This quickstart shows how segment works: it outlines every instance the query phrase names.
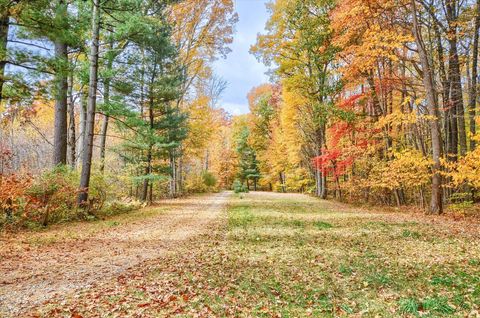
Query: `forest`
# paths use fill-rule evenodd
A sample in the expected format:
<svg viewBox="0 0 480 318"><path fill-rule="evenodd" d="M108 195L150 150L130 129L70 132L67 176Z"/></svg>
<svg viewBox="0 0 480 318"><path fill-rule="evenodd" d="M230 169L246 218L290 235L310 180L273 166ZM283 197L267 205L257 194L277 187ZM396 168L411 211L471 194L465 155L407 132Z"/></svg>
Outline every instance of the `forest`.
<svg viewBox="0 0 480 318"><path fill-rule="evenodd" d="M236 8L243 0L0 0L0 275L0 316L59 317L358 317L443 316L478 317L480 308L479 236L480 194L480 119L479 56L480 0L265 0L267 20L248 52L267 68L269 81L251 88L245 97L249 112L237 114L227 111L223 98L231 82L217 73L215 63L230 56L240 17Z"/></svg>
<svg viewBox="0 0 480 318"><path fill-rule="evenodd" d="M258 172L264 184L272 185L278 191L306 191L325 198L384 205L417 205L429 213L442 214L444 205L465 210L477 200L479 168L477 100L479 3L465 1L352 1L277 1L270 5L271 14L265 34L260 35L251 50L258 58L274 67L275 82L252 90L249 96L251 113L249 143L256 155Z"/></svg>
<svg viewBox="0 0 480 318"><path fill-rule="evenodd" d="M250 114L233 116L222 110L219 99L228 82L214 73L211 62L228 54L237 19L232 1L110 1L74 1L2 1L1 121L0 194L3 213L9 220L21 215L46 224L48 219L78 217L69 213L78 205L89 211L103 208L105 203L129 200L152 203L156 198L223 189L256 190L309 193L322 198L379 205L415 205L430 213L441 214L446 206L463 211L473 207L480 180L477 122L478 35L480 20L477 3L465 1L412 1L277 1L269 4L270 15L265 31L251 48L251 53L271 67L271 82L253 88L248 95Z"/></svg>
<svg viewBox="0 0 480 318"><path fill-rule="evenodd" d="M228 122L228 116L216 103L227 82L213 74L210 65L212 61L228 53L236 20L232 1L61 1L8 1L2 1L1 116L0 199L3 216L11 223L27 221L46 223L77 218L79 214L89 215L113 202L114 207L128 207L132 201L151 203L155 199L166 196L175 197L183 193L204 192L215 186L216 178L208 164L216 159L210 149L220 147L222 127Z"/></svg>

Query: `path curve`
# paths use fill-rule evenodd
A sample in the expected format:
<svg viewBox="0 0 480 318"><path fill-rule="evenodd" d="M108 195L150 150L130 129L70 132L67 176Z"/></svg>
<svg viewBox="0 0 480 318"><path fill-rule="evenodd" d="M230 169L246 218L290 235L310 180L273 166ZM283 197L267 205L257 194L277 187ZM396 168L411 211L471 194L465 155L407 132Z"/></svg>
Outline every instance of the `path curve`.
<svg viewBox="0 0 480 318"><path fill-rule="evenodd" d="M58 295L71 293L90 287L117 276L129 269L147 260L158 258L170 251L174 251L179 242L187 240L197 235L206 233L209 224L220 216L225 207L228 191L219 194L164 201L158 207L158 212L144 219L106 229L80 239L64 240L33 249L30 244L24 243L24 236L0 240L2 247L0 251L0 317L8 317L17 315ZM73 228L82 231L82 225ZM167 212L162 211L166 206Z"/></svg>

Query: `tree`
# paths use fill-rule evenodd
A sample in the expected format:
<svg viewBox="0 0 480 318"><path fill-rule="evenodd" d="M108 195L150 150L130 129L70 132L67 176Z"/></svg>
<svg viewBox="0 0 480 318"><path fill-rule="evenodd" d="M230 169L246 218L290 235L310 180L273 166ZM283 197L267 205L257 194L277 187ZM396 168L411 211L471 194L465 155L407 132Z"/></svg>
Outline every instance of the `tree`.
<svg viewBox="0 0 480 318"><path fill-rule="evenodd" d="M234 129L233 133L234 143L238 158L238 168L239 168L237 176L241 181L247 183L247 188L250 189L250 181L252 179L254 191L258 190L257 189L258 182L261 176L259 170L257 156L256 152L249 143L250 130L248 126L248 117L245 116L241 117L237 117L234 123Z"/></svg>
<svg viewBox="0 0 480 318"><path fill-rule="evenodd" d="M89 83L87 109L87 114L83 149L82 170L81 168L80 191L77 200L78 205L86 207L88 203L88 191L92 167L92 160L94 136L95 117L97 97L98 73L99 45L100 23L101 14L100 13L100 0L92 0L93 9L92 14L92 23L91 27L92 41L90 49L90 58Z"/></svg>
<svg viewBox="0 0 480 318"><path fill-rule="evenodd" d="M305 144L304 150L310 164L310 169L315 174L316 195L325 198L327 194L327 180L326 175L322 175L321 169L316 169L311 161L312 157L321 155L325 147L326 135L326 124L331 112L338 84L331 73L334 59L337 49L331 42L331 34L330 22L328 14L333 7L334 3L328 0L319 2L315 1L288 1L280 0L270 5L272 15L267 25L267 34L259 36L256 45L250 50L267 63L275 62L278 66L276 73L282 77L282 85L287 89L295 92L305 98L305 103L299 113L303 115L296 117L302 121L301 125Z"/></svg>
<svg viewBox="0 0 480 318"><path fill-rule="evenodd" d="M237 15L234 10L234 0L188 0L179 2L173 7L169 18L173 26L172 34L173 40L179 51L179 62L183 67L184 81L181 88L181 95L176 105L188 114L190 106L199 104L195 99L202 99L206 96L213 97L209 94L198 94L199 88L215 78L211 68L211 63L217 59L225 57L230 51L228 46L233 40L234 26L238 19ZM188 156L190 151L179 151L174 154L182 157L171 157L177 163L175 169L178 175L174 178L178 184L174 187L182 192L182 184L184 169L183 165L196 159ZM183 144L179 149L184 149Z"/></svg>
<svg viewBox="0 0 480 318"><path fill-rule="evenodd" d="M469 106L470 132L474 137L476 134L476 123L475 119L476 115L477 99L477 87L478 65L479 34L480 24L480 1L477 0L476 5L474 25L473 32L472 57L471 80L469 94ZM476 143L475 138L470 138L470 150L473 151L476 147Z"/></svg>
<svg viewBox="0 0 480 318"><path fill-rule="evenodd" d="M434 214L442 214L443 209L440 168L441 146L441 139L438 121L439 116L438 111L437 100L435 94L435 88L431 70L427 55L425 51L425 46L422 38L421 29L418 22L417 12L415 0L411 0L411 4L413 13L413 30L423 72L423 82L425 86L425 91L427 99L427 105L430 117L430 129L432 141L432 158L434 162L432 182L432 193L430 207L430 212Z"/></svg>
<svg viewBox="0 0 480 318"><path fill-rule="evenodd" d="M470 137L470 148L475 148L475 123L477 78L478 56L478 6L473 2L416 0L415 22L412 13L412 2L344 0L335 2L321 1L290 1L278 0L269 4L271 15L267 25L267 33L258 37L257 44L250 50L268 65L272 65L282 88L279 108L275 112L273 128L265 129L261 107L269 104L259 99L254 102L257 108L252 108L250 143L258 150L257 157L262 168L263 180L273 180L275 161L267 153L281 150L293 159L283 166L288 175L295 170L300 188L296 186L289 189L310 189L313 183L317 196L326 193L326 180L335 182L334 194L338 199L347 197L388 204L395 202L400 205L416 200L423 207L423 198L428 185L432 186L431 213L441 213L444 200L448 200L452 192L469 190L457 184L445 188L441 183L451 184L450 165L443 167L447 172L445 181L441 178L444 146L450 162L468 153L467 142ZM424 171L425 164L431 164L431 183L405 181L416 171ZM403 180L394 187L387 187L382 179L388 169L394 169L399 175L388 179ZM465 91L469 96L470 135L465 122L464 101ZM410 171L399 169L400 162L416 163ZM437 90L436 83L441 83L441 89ZM306 168L310 173L299 172ZM469 84L466 90L463 83ZM287 183L293 180L287 177Z"/></svg>
<svg viewBox="0 0 480 318"><path fill-rule="evenodd" d="M1 55L0 64L0 104L3 100L3 86L5 82L5 68L8 61L7 58L7 51L8 37L10 25L10 13L12 2L4 3L2 1L0 8L0 57Z"/></svg>
<svg viewBox="0 0 480 318"><path fill-rule="evenodd" d="M54 40L55 54L57 65L55 82L56 82L55 114L54 147L54 152L53 165L55 166L61 164L65 165L67 162L67 140L68 136L67 129L68 81L68 43L60 36L56 36ZM62 30L68 30L68 12L67 3L63 0L59 0L55 5L55 22L54 26Z"/></svg>

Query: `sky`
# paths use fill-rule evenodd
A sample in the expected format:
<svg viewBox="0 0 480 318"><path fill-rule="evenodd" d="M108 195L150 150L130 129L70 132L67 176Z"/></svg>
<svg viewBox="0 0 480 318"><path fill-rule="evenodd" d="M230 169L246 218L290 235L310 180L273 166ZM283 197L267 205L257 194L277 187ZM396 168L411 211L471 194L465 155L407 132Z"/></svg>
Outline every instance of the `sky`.
<svg viewBox="0 0 480 318"><path fill-rule="evenodd" d="M268 82L267 69L262 63L257 61L255 57L249 53L250 46L256 42L256 37L258 33L264 33L264 28L268 18L268 14L265 5L269 0L235 0L235 4L239 19L234 37L234 41L230 47L232 51L226 58L215 61L213 67L216 74L228 82L228 86L222 96L220 104L226 111L233 115L243 114L249 112L247 97L248 92L255 86Z"/></svg>

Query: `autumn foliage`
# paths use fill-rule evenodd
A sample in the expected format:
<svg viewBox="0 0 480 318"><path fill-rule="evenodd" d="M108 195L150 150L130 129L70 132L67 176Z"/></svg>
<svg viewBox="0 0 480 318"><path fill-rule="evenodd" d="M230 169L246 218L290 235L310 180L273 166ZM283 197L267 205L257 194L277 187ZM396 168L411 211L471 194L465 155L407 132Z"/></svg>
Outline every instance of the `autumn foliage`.
<svg viewBox="0 0 480 318"><path fill-rule="evenodd" d="M262 154L259 165L263 167L261 182L274 184L273 188L284 192L285 186L294 182L300 186L286 186L287 191L311 192L323 198L332 197L353 202L398 205L415 204L433 213L442 213L442 206L459 200L477 201L476 191L478 190L477 112L476 79L480 22L478 2L436 1L364 1L365 0L317 1L278 0L269 4L270 17L264 32L250 51L272 68L281 88L273 104L271 118L268 118L268 128L259 133L259 127L263 127L265 119L259 113L263 101L268 100L273 93L262 86L253 89L250 96L252 144L257 152ZM278 155L274 150L282 149L282 163L271 165L277 161Z"/></svg>

